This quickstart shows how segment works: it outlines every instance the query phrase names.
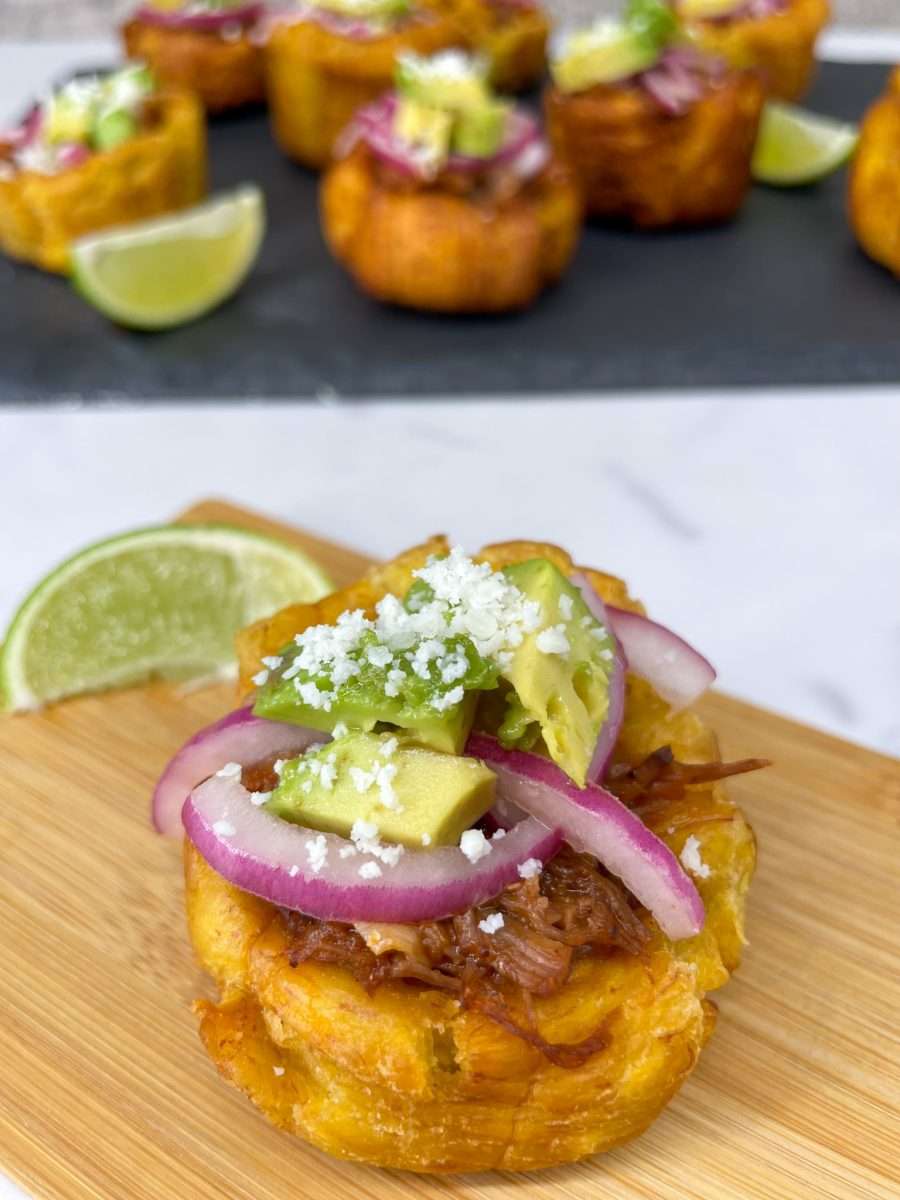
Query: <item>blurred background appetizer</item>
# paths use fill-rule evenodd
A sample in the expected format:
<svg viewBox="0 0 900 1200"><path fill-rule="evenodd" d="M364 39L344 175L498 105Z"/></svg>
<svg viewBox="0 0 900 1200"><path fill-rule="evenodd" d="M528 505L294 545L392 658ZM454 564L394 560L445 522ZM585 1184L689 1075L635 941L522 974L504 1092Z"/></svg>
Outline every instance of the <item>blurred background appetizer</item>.
<svg viewBox="0 0 900 1200"><path fill-rule="evenodd" d="M454 15L471 49L486 56L490 64L490 82L500 91L517 92L536 86L543 78L546 60L546 49L550 26L547 16L536 0L445 0L444 7Z"/></svg>
<svg viewBox="0 0 900 1200"><path fill-rule="evenodd" d="M460 46L465 41L453 17L410 0L319 0L313 5L298 5L295 10L281 10L272 20L265 41L265 68L274 135L285 154L306 166L319 170L329 162L336 140L358 110L391 87L396 59L403 51L429 55L447 47Z"/></svg>
<svg viewBox="0 0 900 1200"><path fill-rule="evenodd" d="M204 113L191 92L158 88L151 72L143 66L129 66L105 76L78 77L34 106L20 126L0 136L0 246L9 255L58 273L68 270L70 243L85 234L178 210L198 202L206 192L206 147Z"/></svg>
<svg viewBox="0 0 900 1200"><path fill-rule="evenodd" d="M162 82L187 87L198 93L208 112L216 113L262 102L265 96L261 51L255 36L266 5L235 0L151 0L139 8L123 27L122 34L127 56L149 63Z"/></svg>
<svg viewBox="0 0 900 1200"><path fill-rule="evenodd" d="M381 300L409 307L449 312L493 312L525 307L564 272L575 250L581 226L581 198L571 171L553 155L533 115L493 96L486 79L487 64L460 51L447 51L428 59L409 54L400 57L394 90L360 111L340 141L337 160L324 177L321 193L322 220L328 245L364 291Z"/></svg>
<svg viewBox="0 0 900 1200"><path fill-rule="evenodd" d="M851 225L859 243L868 256L900 277L900 130L900 66L891 73L885 93L870 107L861 124L858 144L850 171L849 208Z"/></svg>
<svg viewBox="0 0 900 1200"><path fill-rule="evenodd" d="M767 93L776 98L790 101L800 98L808 89L815 64L815 46L819 34L829 20L830 12L828 0L673 0L687 29L709 50L719 54L736 67L755 67L760 70Z"/></svg>
<svg viewBox="0 0 900 1200"><path fill-rule="evenodd" d="M738 211L750 183L750 165L763 102L763 90L756 72L735 69L684 39L673 11L661 0L629 0L622 21L600 19L586 29L558 36L551 54L551 82L544 95L549 140L558 154L573 166L583 186L588 215L626 221L642 227L716 223L730 218Z"/></svg>

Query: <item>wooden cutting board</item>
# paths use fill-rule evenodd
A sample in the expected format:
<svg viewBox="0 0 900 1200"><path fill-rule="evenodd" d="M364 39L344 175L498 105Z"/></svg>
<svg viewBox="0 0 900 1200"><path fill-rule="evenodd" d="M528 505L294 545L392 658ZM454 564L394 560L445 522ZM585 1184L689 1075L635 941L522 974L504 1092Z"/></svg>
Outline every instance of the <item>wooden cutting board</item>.
<svg viewBox="0 0 900 1200"><path fill-rule="evenodd" d="M726 756L768 755L777 766L731 785L759 834L760 865L750 902L749 949L738 977L719 996L722 1020L693 1077L657 1124L641 1140L603 1158L539 1174L428 1178L352 1166L332 1160L268 1126L246 1100L219 1081L196 1036L190 1002L207 988L192 962L182 919L179 848L153 835L147 820L148 796L162 764L190 733L232 705L228 687L178 694L172 687L158 686L64 703L43 713L0 720L0 1167L39 1200L425 1200L506 1200L528 1196L557 1200L688 1200L896 1199L900 1192L900 936L898 930L900 764L717 694L703 701L703 713L719 729ZM188 516L269 526L311 549L342 583L360 572L364 556L210 501Z"/></svg>

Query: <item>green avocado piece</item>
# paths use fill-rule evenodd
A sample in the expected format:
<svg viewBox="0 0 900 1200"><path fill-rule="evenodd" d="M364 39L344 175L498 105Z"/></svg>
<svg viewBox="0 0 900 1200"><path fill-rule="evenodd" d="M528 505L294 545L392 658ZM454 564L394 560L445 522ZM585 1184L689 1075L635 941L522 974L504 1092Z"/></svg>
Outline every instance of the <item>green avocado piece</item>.
<svg viewBox="0 0 900 1200"><path fill-rule="evenodd" d="M443 655L459 664L450 681L443 680L433 659L424 666L414 663L416 647L393 655L380 645L375 633L366 633L351 654L352 672L338 684L326 675L311 676L308 671L295 669L296 644L282 650L281 662L258 692L253 711L259 716L331 732L339 724L368 732L378 725L392 726L407 730L421 743L444 753L460 754L473 721L476 698L473 693L498 686L498 666L480 656L468 636L450 635L442 641ZM330 698L324 706L317 693L324 693Z"/></svg>
<svg viewBox="0 0 900 1200"><path fill-rule="evenodd" d="M395 72L395 87L401 96L430 107L458 112L490 102L490 93L486 77L486 70L478 60L473 60L460 50L448 50L428 58L409 53L399 55Z"/></svg>
<svg viewBox="0 0 900 1200"><path fill-rule="evenodd" d="M402 16L408 12L411 6L410 0L320 0L321 7L344 16L361 20L385 20Z"/></svg>
<svg viewBox="0 0 900 1200"><path fill-rule="evenodd" d="M381 841L416 848L458 844L461 834L483 816L494 803L495 775L478 760L440 753L410 743L393 735L355 732L282 765L281 781L264 807L277 816L308 827L348 837L356 820L376 825Z"/></svg>
<svg viewBox="0 0 900 1200"><path fill-rule="evenodd" d="M657 55L679 30L679 17L669 0L628 0L624 13L624 23L628 30L638 35Z"/></svg>
<svg viewBox="0 0 900 1200"><path fill-rule="evenodd" d="M138 125L136 119L128 110L121 109L105 112L98 117L94 123L91 133L91 141L95 149L101 151L110 150L132 138L138 131Z"/></svg>
<svg viewBox="0 0 900 1200"><path fill-rule="evenodd" d="M541 604L542 618L539 628L525 636L503 673L516 693L508 704L507 715L497 734L505 745L527 746L537 726L550 757L582 788L600 728L608 713L610 680L614 657L614 643L609 633L592 615L578 590L549 560L536 559L506 567L503 574L526 595Z"/></svg>
<svg viewBox="0 0 900 1200"><path fill-rule="evenodd" d="M504 139L509 111L509 105L499 101L489 100L459 111L453 126L452 147L454 151L460 154L476 157L487 157L492 155L498 150Z"/></svg>
<svg viewBox="0 0 900 1200"><path fill-rule="evenodd" d="M563 53L551 63L550 69L554 82L561 91L568 93L583 91L598 85L614 83L650 68L659 57L659 50L642 32L613 21L600 21L589 28L571 35L564 44Z"/></svg>
<svg viewBox="0 0 900 1200"><path fill-rule="evenodd" d="M394 119L394 130L398 137L420 149L421 153L430 160L439 161L444 159L448 153L453 127L453 114L439 108L434 108L409 98L401 97Z"/></svg>
<svg viewBox="0 0 900 1200"><path fill-rule="evenodd" d="M93 118L93 109L77 93L64 90L52 98L48 106L47 119L44 135L50 144L80 143L85 144L89 139Z"/></svg>

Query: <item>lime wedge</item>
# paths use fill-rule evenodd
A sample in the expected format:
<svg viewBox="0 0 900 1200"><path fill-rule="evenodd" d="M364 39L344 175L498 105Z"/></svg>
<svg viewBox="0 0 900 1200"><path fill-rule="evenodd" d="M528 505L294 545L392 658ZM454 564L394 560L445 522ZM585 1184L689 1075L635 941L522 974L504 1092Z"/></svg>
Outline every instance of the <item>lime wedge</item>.
<svg viewBox="0 0 900 1200"><path fill-rule="evenodd" d="M812 113L795 106L769 101L764 108L752 162L752 173L756 181L776 186L799 186L817 181L834 171L849 159L856 147L858 136L857 126Z"/></svg>
<svg viewBox="0 0 900 1200"><path fill-rule="evenodd" d="M90 303L115 322L137 329L156 330L172 327L204 315L232 295L242 283L256 260L265 229L265 206L262 192L254 185L245 185L195 208L86 237L72 245L72 276L75 287Z"/></svg>
<svg viewBox="0 0 900 1200"><path fill-rule="evenodd" d="M15 615L0 654L0 696L7 710L28 709L70 695L138 683L154 677L177 679L215 677L226 673L234 661L233 636L236 630L293 602L312 602L333 589L328 576L304 552L279 540L226 524L164 526L136 531L90 546L59 566L32 591Z"/></svg>

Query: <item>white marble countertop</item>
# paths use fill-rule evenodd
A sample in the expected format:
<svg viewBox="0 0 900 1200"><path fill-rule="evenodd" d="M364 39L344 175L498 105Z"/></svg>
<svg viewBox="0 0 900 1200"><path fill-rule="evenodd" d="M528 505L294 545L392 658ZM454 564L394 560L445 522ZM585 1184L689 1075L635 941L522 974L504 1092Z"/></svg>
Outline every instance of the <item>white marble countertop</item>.
<svg viewBox="0 0 900 1200"><path fill-rule="evenodd" d="M152 406L134 411L0 410L0 510L8 514L0 532L0 626L6 622L26 588L64 555L94 539L137 525L157 523L203 495L226 496L371 552L388 555L434 531L446 530L471 549L490 539L523 536L560 541L582 560L623 575L656 615L696 643L719 668L719 686L732 694L889 753L900 754L900 385L895 388L666 397L607 397L597 402L556 399L457 405L446 403L327 406ZM18 46L0 44L0 115L13 113L22 95L66 67L110 53L109 43ZM833 57L900 57L898 41L872 35L829 38ZM20 1200L22 1193L0 1177L0 1200Z"/></svg>

